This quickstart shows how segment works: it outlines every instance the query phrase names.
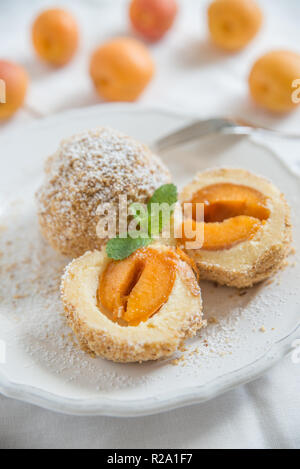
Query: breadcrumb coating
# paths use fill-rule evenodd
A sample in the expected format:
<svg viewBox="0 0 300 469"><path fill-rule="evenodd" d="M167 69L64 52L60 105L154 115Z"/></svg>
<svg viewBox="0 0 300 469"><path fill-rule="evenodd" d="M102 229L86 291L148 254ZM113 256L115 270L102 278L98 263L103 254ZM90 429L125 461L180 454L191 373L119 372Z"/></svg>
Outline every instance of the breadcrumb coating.
<svg viewBox="0 0 300 469"><path fill-rule="evenodd" d="M96 212L100 204L111 203L115 208L118 220L119 215L118 210L119 196L127 196L128 205L134 202L146 203L157 188L163 184L170 182L170 173L159 157L153 154L148 147L121 133L109 128L102 127L82 132L62 141L56 153L48 158L45 167L45 180L36 195L41 232L54 249L67 256L75 257L82 254L88 250L101 248L106 239L102 239L97 236L96 229L99 219L105 215Z"/></svg>

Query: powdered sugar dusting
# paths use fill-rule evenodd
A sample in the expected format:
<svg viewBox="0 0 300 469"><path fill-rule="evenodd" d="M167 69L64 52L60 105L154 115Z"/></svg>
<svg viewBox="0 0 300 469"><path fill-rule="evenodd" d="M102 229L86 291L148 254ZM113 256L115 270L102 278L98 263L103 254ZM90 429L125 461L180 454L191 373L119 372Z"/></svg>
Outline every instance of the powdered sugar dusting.
<svg viewBox="0 0 300 469"><path fill-rule="evenodd" d="M76 341L65 321L60 300L60 280L68 259L55 253L39 234L34 205L32 197L8 211L1 219L1 225L7 227L2 232L0 238L0 298L0 322L7 331L5 336L10 347L19 349L27 373L40 368L47 374L49 384L56 376L62 386L71 386L73 390L88 393L118 393L128 389L133 393L144 392L152 387L157 391L162 390L170 378L178 380L178 386L203 377L209 378L216 368L224 370L234 367L238 357L251 343L253 357L267 349L275 339L283 320L284 306L290 298L297 303L296 292L287 288L282 289L278 284L282 275L294 268L290 267L286 271L279 273L274 281L243 291L215 286L211 283L201 282L204 315L208 322L208 328L200 331L199 336L187 342L185 351L180 351L171 359L152 363L123 365L109 362L100 358L92 358L78 348ZM172 366L177 356L177 367ZM262 334L261 329L264 325L266 332ZM254 335L256 346L252 345Z"/></svg>
<svg viewBox="0 0 300 469"><path fill-rule="evenodd" d="M62 141L56 153L47 160L45 169L46 175L44 183L37 194L39 217L43 233L55 249L67 255L78 256L87 250L100 247L102 241L96 237L96 226L99 220L97 209L101 204L110 203L118 209L119 196L126 195L128 204L135 202L145 203L156 189L163 184L170 181L170 176L166 167L159 158L152 154L148 147L123 134L112 129L103 127L83 132Z"/></svg>
<svg viewBox="0 0 300 469"><path fill-rule="evenodd" d="M11 214L5 221L7 228L0 240L1 261L0 266L0 297L1 301L0 318L11 323L9 337L12 344L18 343L28 360L27 367L40 366L52 374L58 375L67 382L75 382L79 385L86 382L96 390L104 390L133 385L130 377L123 376L108 368L107 363L95 360L79 349L75 338L66 323L60 299L60 282L66 264L68 260L55 252L43 239L39 232L33 204L29 212L25 210L25 205L22 205L22 212ZM144 381L143 377L134 381L135 385Z"/></svg>

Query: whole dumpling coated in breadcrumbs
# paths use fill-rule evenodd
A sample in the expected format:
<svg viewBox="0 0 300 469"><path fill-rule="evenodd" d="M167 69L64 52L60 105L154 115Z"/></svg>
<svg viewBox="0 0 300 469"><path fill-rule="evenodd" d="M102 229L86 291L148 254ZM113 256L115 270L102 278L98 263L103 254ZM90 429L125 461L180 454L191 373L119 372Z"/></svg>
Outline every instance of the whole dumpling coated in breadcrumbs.
<svg viewBox="0 0 300 469"><path fill-rule="evenodd" d="M65 255L75 257L80 255L88 250L99 249L106 240L97 236L96 227L102 215L97 210L100 204L111 203L116 208L117 218L118 212L119 196L126 196L128 205L134 202L146 203L157 188L163 184L170 182L170 173L159 157L153 154L148 147L121 133L109 128L99 128L80 133L62 141L56 153L48 158L45 168L45 181L36 194L38 206L38 216L42 234L52 246L56 250Z"/></svg>

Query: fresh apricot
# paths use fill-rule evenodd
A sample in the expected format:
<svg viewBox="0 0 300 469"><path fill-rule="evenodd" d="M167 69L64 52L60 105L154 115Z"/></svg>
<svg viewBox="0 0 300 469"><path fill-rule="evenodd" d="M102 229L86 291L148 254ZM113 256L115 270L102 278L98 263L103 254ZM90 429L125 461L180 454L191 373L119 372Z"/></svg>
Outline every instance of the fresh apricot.
<svg viewBox="0 0 300 469"><path fill-rule="evenodd" d="M28 77L27 73L23 67L15 63L7 61L1 60L0 61L0 121L9 118L23 105L28 85Z"/></svg>
<svg viewBox="0 0 300 469"><path fill-rule="evenodd" d="M157 312L168 299L174 285L176 274L176 265L174 260L174 256L169 254L168 251L161 253L154 249L149 248L138 250L126 259L119 261L114 261L110 262L101 277L99 287L98 295L101 305L109 311L115 320L122 319L129 325L136 326L142 321L146 321L150 317Z"/></svg>
<svg viewBox="0 0 300 469"><path fill-rule="evenodd" d="M72 14L65 10L56 8L43 11L35 20L32 27L32 37L33 45L38 56L43 60L55 66L60 66L64 65L70 61L74 55L78 47L79 37L78 25Z"/></svg>
<svg viewBox="0 0 300 469"><path fill-rule="evenodd" d="M211 37L214 43L218 46L229 51L236 51L245 47L255 36L261 27L263 15L261 10L255 0L215 0L209 5L208 12L208 25Z"/></svg>
<svg viewBox="0 0 300 469"><path fill-rule="evenodd" d="M152 41L156 41L162 38L165 34L173 25L177 12L177 4L175 0L132 0L130 6L129 12L131 23L134 29L146 39Z"/></svg>
<svg viewBox="0 0 300 469"><path fill-rule="evenodd" d="M300 78L300 55L292 51L280 50L278 51L272 51L264 55L256 61L251 70L249 77L249 85L251 96L257 104L266 109L275 112L287 112L296 108L300 103L293 100L293 82Z"/></svg>
<svg viewBox="0 0 300 469"><path fill-rule="evenodd" d="M98 94L107 101L135 101L150 81L154 72L154 64L147 48L141 42L131 38L124 37L114 39L107 42L95 50L91 58L90 65L90 74Z"/></svg>

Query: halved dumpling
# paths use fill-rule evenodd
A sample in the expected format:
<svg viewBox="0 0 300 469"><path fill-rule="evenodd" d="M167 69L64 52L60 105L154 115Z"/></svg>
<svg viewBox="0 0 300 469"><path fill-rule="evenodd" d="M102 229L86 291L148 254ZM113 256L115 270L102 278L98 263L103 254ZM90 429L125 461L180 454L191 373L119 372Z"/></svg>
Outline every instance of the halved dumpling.
<svg viewBox="0 0 300 469"><path fill-rule="evenodd" d="M170 356L182 343L186 338L192 336L203 326L201 293L193 267L187 256L178 249L158 244L154 244L149 247L140 249L124 260L115 261L107 257L105 250L89 252L71 262L67 268L62 281L62 299L69 324L76 335L83 349L117 362L131 362L152 360Z"/></svg>
<svg viewBox="0 0 300 469"><path fill-rule="evenodd" d="M202 231L203 235L203 244L193 249L187 249L188 254L197 264L201 278L215 281L221 284L238 287L248 287L271 276L281 265L287 253L291 238L291 228L289 218L290 211L284 197L272 183L243 169L222 169L207 170L197 175L193 182L186 186L180 195L180 203L188 202L192 204L192 218L183 222L183 236L179 243L183 247L189 246L188 242L193 241L193 232ZM204 220L198 220L196 210L196 203L204 204Z"/></svg>

